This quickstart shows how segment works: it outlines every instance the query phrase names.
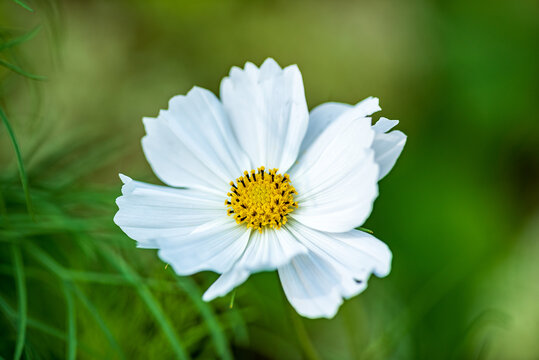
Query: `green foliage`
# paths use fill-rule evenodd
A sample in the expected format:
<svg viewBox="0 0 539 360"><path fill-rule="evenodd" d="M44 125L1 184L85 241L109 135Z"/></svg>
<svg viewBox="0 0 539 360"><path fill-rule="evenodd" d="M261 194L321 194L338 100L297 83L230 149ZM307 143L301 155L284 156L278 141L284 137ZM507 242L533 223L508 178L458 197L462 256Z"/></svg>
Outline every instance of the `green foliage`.
<svg viewBox="0 0 539 360"><path fill-rule="evenodd" d="M12 0L16 3L27 10L33 12L34 10L24 2L20 0Z"/></svg>
<svg viewBox="0 0 539 360"><path fill-rule="evenodd" d="M15 274L18 304L19 313L18 318L19 322L17 328L17 340L14 358L18 360L21 356L24 348L26 338L27 316L27 296L24 270L24 266L22 260L21 252L17 244L13 244L12 247L14 271Z"/></svg>
<svg viewBox="0 0 539 360"><path fill-rule="evenodd" d="M16 156L18 168L23 190L25 195L25 199L28 212L33 217L33 212L30 197L28 185L28 180L25 169L20 150L19 146L16 139L15 135L9 122L6 115L0 106L0 118L5 126L8 133L14 149Z"/></svg>
<svg viewBox="0 0 539 360"><path fill-rule="evenodd" d="M32 74L28 72L13 64L7 62L1 59L0 60L0 66L2 66L18 74L33 80L45 80L46 78L42 76Z"/></svg>
<svg viewBox="0 0 539 360"><path fill-rule="evenodd" d="M3 106L9 107L14 100L13 96L1 96L0 118L4 129L1 140L10 142L14 156L10 157L17 165L20 184L6 163L0 175L0 260L0 276L5 286L0 294L0 324L5 330L0 346L0 354L17 359L38 357L93 358L117 358L148 357L158 354L187 360L195 354L226 359L232 358L229 342L229 327L238 322L229 320L201 300L199 286L194 280L177 278L171 271L165 272L156 260L150 268L141 262L132 267L124 258L135 259L139 253L131 242L111 222L114 211L114 199L118 189L88 184L83 179L122 155L119 142L109 142L107 146L95 147L102 137L97 131L95 137L68 135L68 145L50 147L45 154L28 165L14 129L13 121L23 120L18 116L9 117ZM21 54L10 53L24 46L41 30L39 26L21 36L3 36L0 50L15 60ZM33 75L0 58L0 65L31 80L43 80L43 76ZM151 277L140 276L141 267ZM33 91L42 91L30 82ZM66 160L69 153L78 155ZM23 2L16 2L31 11ZM6 74L4 82L12 81ZM162 307L165 300L169 311ZM145 334L145 328L153 329ZM160 341L163 334L166 342Z"/></svg>

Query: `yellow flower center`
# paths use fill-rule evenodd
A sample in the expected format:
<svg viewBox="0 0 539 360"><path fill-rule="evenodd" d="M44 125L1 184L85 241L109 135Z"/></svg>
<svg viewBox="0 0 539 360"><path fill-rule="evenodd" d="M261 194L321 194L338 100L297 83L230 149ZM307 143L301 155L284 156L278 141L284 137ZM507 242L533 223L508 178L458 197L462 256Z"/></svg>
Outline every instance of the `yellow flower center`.
<svg viewBox="0 0 539 360"><path fill-rule="evenodd" d="M227 195L229 198L224 202L228 209L227 214L234 217L238 224L245 223L248 228L256 229L261 232L264 225L274 229L278 229L287 222L287 215L297 208L297 202L294 201L293 195L298 193L291 184L288 174L281 175L277 173L278 169L273 169L266 172L264 167L260 167L256 173L254 169L249 172L244 171L244 175L233 181L230 182L231 190Z"/></svg>

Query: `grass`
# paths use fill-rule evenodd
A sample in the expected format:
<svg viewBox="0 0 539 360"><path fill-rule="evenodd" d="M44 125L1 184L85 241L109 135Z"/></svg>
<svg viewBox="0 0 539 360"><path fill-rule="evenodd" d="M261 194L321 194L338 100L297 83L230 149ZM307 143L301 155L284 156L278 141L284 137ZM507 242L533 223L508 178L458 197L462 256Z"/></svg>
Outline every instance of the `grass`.
<svg viewBox="0 0 539 360"><path fill-rule="evenodd" d="M161 307L150 291L148 287L140 281L138 277L135 273L124 260L113 252L107 251L103 251L103 255L115 266L120 273L124 275L128 282L134 286L137 292L165 334L175 354L178 359L188 359L190 358L186 351L185 347L171 325L170 321L164 313Z"/></svg>
<svg viewBox="0 0 539 360"><path fill-rule="evenodd" d="M21 252L17 244L13 244L12 247L14 271L15 273L18 304L18 315L17 338L15 349L14 359L20 359L22 355L26 339L27 317L27 295L24 271L24 265L22 259Z"/></svg>
<svg viewBox="0 0 539 360"><path fill-rule="evenodd" d="M114 211L113 201L118 189L98 188L80 185L81 179L117 159L112 154L120 154L121 140L98 147L93 146L100 134L90 139L84 133L84 141L79 141L75 133L69 142L73 152L81 155L65 160L66 146L52 147L48 154L27 167L12 122L21 120L17 117L9 118L4 106L8 106L11 100L8 96L0 99L0 118L14 152L13 159L17 165L20 184L15 183L13 173L3 171L0 177L0 247L11 251L0 253L0 275L3 284L14 284L3 289L0 295L0 310L4 315L0 323L7 321L13 330L12 336L5 335L0 343L0 354L17 359L38 354L49 354L70 359L111 357L121 359L132 357L134 347L148 339L136 341L136 334L128 340L118 331L125 326L120 323L110 324L117 313L116 303L129 303L125 313L141 318L157 330L155 345L146 347L148 355L156 351L186 360L199 353L227 360L232 358L229 342L231 325L227 325L227 318L218 316L212 306L202 301L199 286L193 279L179 279L170 271L163 274L163 279L142 277L136 268L124 259L127 254L131 260L140 255L132 243L111 222ZM42 29L38 26L20 36L4 36L0 44L0 54L16 53ZM44 80L44 76L29 73L16 64L0 58L0 65L15 74L4 76L3 80L18 81L11 76L21 75L31 81ZM162 304L164 288L178 299L174 317L166 313ZM202 326L180 327L176 325L181 318ZM122 289L114 298L106 298L107 288ZM22 1L14 1L27 10L34 11ZM167 344L160 343L160 333L164 334ZM88 270L105 267L108 272ZM154 268L160 266L158 261L154 261ZM137 346L137 354L144 354ZM31 83L35 91L41 90ZM100 337L104 338L106 346L101 342ZM66 306L55 306L63 302Z"/></svg>
<svg viewBox="0 0 539 360"><path fill-rule="evenodd" d="M27 176L21 153L18 143L13 130L3 109L0 106L0 117L8 133L15 152L19 173L20 178L22 186L25 196L26 204L28 212L31 216L34 216L32 208Z"/></svg>
<svg viewBox="0 0 539 360"><path fill-rule="evenodd" d="M13 0L14 2L22 7L27 10L31 12L35 11L28 5L24 2L20 0Z"/></svg>

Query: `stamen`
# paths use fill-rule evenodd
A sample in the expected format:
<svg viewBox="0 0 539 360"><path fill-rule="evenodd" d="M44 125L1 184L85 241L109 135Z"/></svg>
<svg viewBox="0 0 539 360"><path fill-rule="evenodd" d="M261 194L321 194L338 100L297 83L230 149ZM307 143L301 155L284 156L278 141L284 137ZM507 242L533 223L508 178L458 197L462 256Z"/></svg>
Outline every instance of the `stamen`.
<svg viewBox="0 0 539 360"><path fill-rule="evenodd" d="M227 214L232 215L238 224L244 223L249 228L255 229L262 232L263 227L267 226L274 229L280 229L287 221L287 215L293 211L298 206L292 196L297 193L292 185L288 174L281 175L277 173L278 169L274 169L268 170L269 177L265 176L265 168L262 166L256 170L244 171L243 175L237 179L235 183L231 181L231 191L227 194L230 199L225 200L225 205L228 207ZM242 186L235 185L241 183Z"/></svg>

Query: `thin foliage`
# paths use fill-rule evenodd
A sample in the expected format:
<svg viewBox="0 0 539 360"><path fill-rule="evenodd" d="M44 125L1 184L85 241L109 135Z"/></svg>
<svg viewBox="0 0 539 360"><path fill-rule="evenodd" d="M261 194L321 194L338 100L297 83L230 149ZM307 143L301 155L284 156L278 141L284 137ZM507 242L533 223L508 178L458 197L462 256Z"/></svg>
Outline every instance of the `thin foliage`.
<svg viewBox="0 0 539 360"><path fill-rule="evenodd" d="M27 10L32 12L34 11L31 7L21 0L12 0L16 3Z"/></svg>
<svg viewBox="0 0 539 360"><path fill-rule="evenodd" d="M28 72L16 65L8 62L4 60L0 59L0 66L4 67L20 75L28 78L32 80L39 80L41 81L46 80L46 77L40 75L36 75Z"/></svg>
<svg viewBox="0 0 539 360"><path fill-rule="evenodd" d="M20 359L22 355L24 347L26 335L27 319L27 295L23 261L22 259L21 252L18 245L12 245L13 261L15 271L16 284L18 303L18 312L17 341L15 350L14 359Z"/></svg>
<svg viewBox="0 0 539 360"><path fill-rule="evenodd" d="M26 204L28 212L33 217L33 210L31 202L30 192L28 183L28 179L22 157L20 149L15 135L13 130L3 109L0 106L0 118L6 128L15 152L19 173L20 178L25 196Z"/></svg>
<svg viewBox="0 0 539 360"><path fill-rule="evenodd" d="M36 36L39 32L41 30L41 26L37 26L25 34L19 37L4 42L0 44L0 51L3 51L19 45L25 43L25 42L30 40Z"/></svg>
<svg viewBox="0 0 539 360"><path fill-rule="evenodd" d="M45 354L72 359L80 357L99 358L110 357L120 359L131 358L137 342L124 336L125 325L130 319L126 312L118 313L116 303L129 303L129 312L160 330L146 340L145 352L137 348L137 355L147 357L157 351L182 359L189 359L200 354L211 358L232 359L230 335L240 320L219 314L211 305L202 301L199 286L193 279L180 279L170 272L150 272L143 277L139 272L148 272L147 265L140 262L133 243L124 237L111 221L114 211L114 201L118 189L89 183L86 177L119 160L123 140L108 141L101 131L66 134L30 165L24 162L20 145L41 142L37 138L18 130L16 135L14 129L23 129L12 122L20 120L20 116L8 116L12 99L5 97L0 100L0 117L7 136L0 141L8 140L14 151L13 161L17 164L18 172L1 170L0 175L0 248L11 250L0 252L0 276L16 286L3 288L0 294L0 325L8 324L13 336L3 336L0 348L12 348L13 354L0 354L17 359L25 357L40 357ZM35 91L41 91L32 82L46 77L26 72L17 62L0 59L0 66L26 78L9 77L11 81L23 81ZM42 26L37 26L21 36L0 40L0 51L16 51L39 33ZM166 313L163 302L176 301L174 313ZM57 4L47 4L45 13L58 15ZM28 11L34 11L24 1L13 0ZM30 160L37 148L25 148ZM139 339L144 337L144 324L139 324ZM162 267L154 259L154 269ZM114 297L107 296L113 291Z"/></svg>

